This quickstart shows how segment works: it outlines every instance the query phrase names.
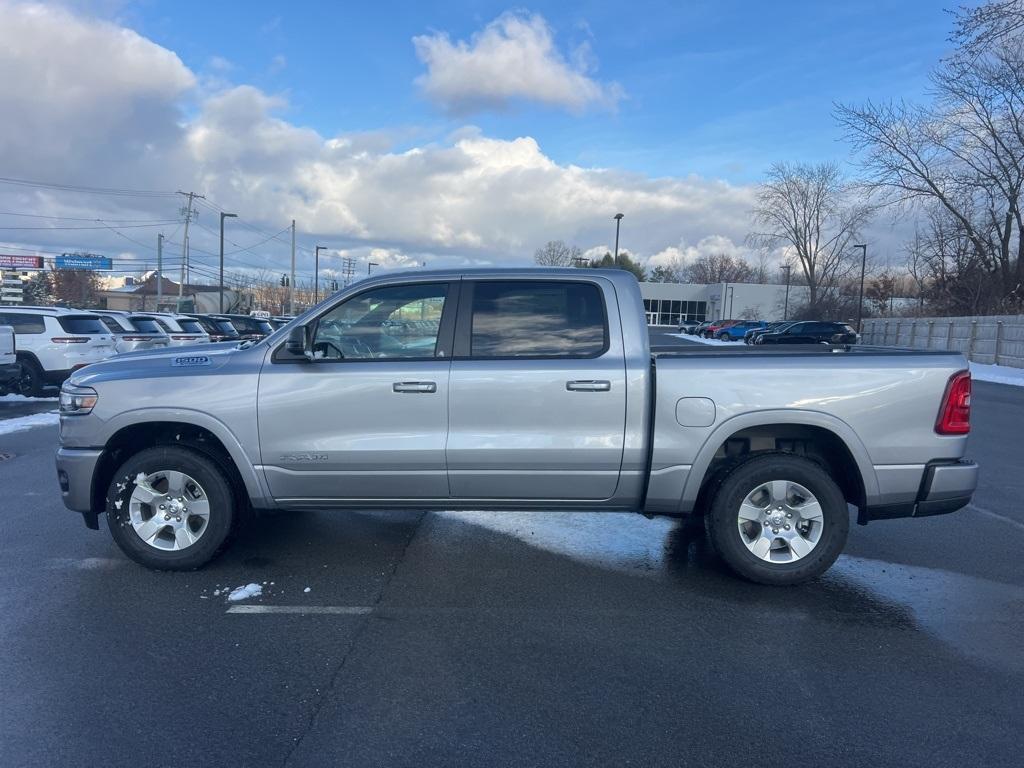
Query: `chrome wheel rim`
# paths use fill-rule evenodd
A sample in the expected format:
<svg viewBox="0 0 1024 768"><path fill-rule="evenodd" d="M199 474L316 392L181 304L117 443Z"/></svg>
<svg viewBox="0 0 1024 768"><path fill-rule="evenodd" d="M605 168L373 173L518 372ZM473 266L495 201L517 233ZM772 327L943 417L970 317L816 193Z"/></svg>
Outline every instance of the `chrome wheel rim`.
<svg viewBox="0 0 1024 768"><path fill-rule="evenodd" d="M173 470L161 470L150 474L138 473L129 502L129 518L132 527L141 540L150 546L163 551L180 551L192 546L202 537L208 527L210 510L209 501L203 488L194 478L182 472Z"/></svg>
<svg viewBox="0 0 1024 768"><path fill-rule="evenodd" d="M758 485L743 500L738 511L738 527L741 538L749 551L761 560L773 563L791 563L803 559L817 546L822 534L824 521L822 508L815 496L802 485L786 480L773 480Z"/></svg>

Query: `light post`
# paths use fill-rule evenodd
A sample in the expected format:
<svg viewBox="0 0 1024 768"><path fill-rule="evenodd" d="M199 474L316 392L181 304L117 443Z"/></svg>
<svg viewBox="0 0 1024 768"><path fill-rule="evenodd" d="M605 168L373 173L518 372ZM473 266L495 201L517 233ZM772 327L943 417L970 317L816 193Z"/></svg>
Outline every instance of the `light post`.
<svg viewBox="0 0 1024 768"><path fill-rule="evenodd" d="M367 274L370 275L372 271L372 267L376 266L380 266L380 264L375 262L368 262L368 265Z"/></svg>
<svg viewBox="0 0 1024 768"><path fill-rule="evenodd" d="M862 330L862 316L863 296L865 276L866 266L866 254L867 244L855 244L853 248L860 248L862 251L862 265L858 298L857 311L857 333L860 334Z"/></svg>
<svg viewBox="0 0 1024 768"><path fill-rule="evenodd" d="M786 287L784 305L784 322L788 317L788 300L790 285L790 281L791 265L787 264L782 267L786 274L786 281L785 285Z"/></svg>
<svg viewBox="0 0 1024 768"><path fill-rule="evenodd" d="M328 249L326 247L317 245L319 246L315 246L315 266L314 289L314 305L318 303L318 291L319 269L319 251Z"/></svg>
<svg viewBox="0 0 1024 768"><path fill-rule="evenodd" d="M219 241L220 245L219 250L219 312L224 313L224 219L237 217L237 214L232 213L220 212L219 228L220 234Z"/></svg>
<svg viewBox="0 0 1024 768"><path fill-rule="evenodd" d="M615 243L614 258L616 265L618 262L619 238L621 221L624 216L622 212L615 214L614 218L616 221L616 232Z"/></svg>

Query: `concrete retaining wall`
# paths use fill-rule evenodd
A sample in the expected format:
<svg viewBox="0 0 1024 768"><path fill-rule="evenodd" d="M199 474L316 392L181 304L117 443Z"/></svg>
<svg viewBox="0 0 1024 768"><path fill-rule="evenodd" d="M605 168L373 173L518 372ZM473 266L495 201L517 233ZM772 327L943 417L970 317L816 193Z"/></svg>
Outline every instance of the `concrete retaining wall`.
<svg viewBox="0 0 1024 768"><path fill-rule="evenodd" d="M930 318L872 318L863 320L862 342L866 344L887 345L926 349L961 351L970 361L1024 368L1024 315L1002 316Z"/></svg>

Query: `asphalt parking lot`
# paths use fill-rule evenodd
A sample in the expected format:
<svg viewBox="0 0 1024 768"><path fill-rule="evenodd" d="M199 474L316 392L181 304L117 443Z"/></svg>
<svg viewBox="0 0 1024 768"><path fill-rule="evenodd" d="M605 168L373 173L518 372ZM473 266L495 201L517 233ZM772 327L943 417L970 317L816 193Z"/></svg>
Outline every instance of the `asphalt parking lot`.
<svg viewBox="0 0 1024 768"><path fill-rule="evenodd" d="M175 574L149 572L124 559L105 530L89 531L61 504L52 465L57 429L49 425L1 436L0 503L0 766L127 766L730 765L1019 766L1024 742L1019 723L1024 699L1024 569L1024 483L1020 455L1024 425L1024 388L976 382L970 454L983 465L982 484L971 507L949 516L853 526L846 553L824 579L798 588L757 587L732 577L711 554L700 530L681 522L621 514L551 513L295 513L261 518L247 527L224 555L199 573ZM256 582L264 594L245 603L283 611L319 607L323 613L232 613L223 590ZM51 403L0 403L0 417L55 408Z"/></svg>

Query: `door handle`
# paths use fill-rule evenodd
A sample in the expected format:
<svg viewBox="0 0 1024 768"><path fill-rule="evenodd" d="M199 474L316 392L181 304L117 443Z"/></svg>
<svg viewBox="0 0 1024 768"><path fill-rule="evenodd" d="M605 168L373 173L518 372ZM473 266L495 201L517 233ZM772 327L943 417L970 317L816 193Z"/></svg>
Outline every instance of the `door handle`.
<svg viewBox="0 0 1024 768"><path fill-rule="evenodd" d="M606 380L579 380L575 381L570 381L566 383L566 390L571 391L596 392L610 391L611 387L611 382Z"/></svg>
<svg viewBox="0 0 1024 768"><path fill-rule="evenodd" d="M438 390L435 382L414 382L397 382L393 383L393 391L396 393L434 393Z"/></svg>

